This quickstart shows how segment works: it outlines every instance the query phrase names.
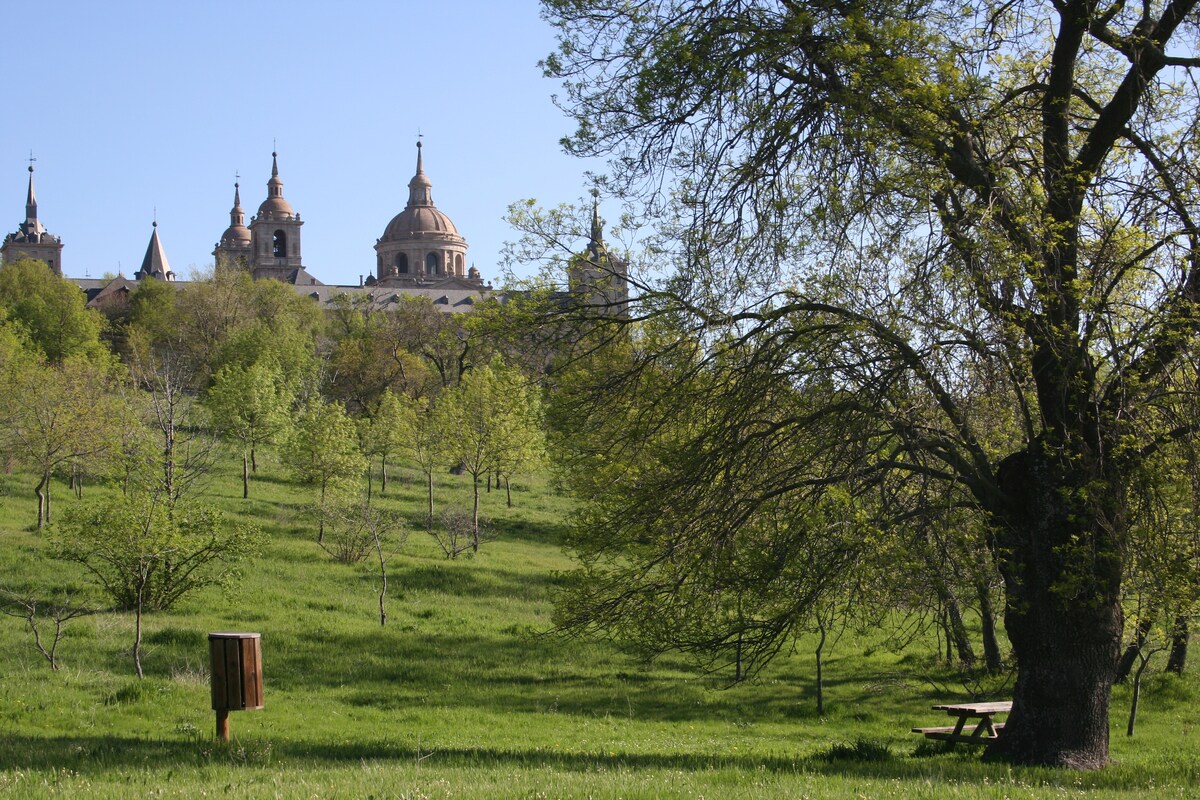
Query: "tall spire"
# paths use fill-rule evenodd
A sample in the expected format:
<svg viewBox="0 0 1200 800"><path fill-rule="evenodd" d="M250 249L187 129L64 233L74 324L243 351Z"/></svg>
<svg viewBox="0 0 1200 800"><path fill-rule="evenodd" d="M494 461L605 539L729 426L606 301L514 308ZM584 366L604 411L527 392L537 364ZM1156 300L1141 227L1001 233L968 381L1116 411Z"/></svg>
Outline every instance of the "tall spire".
<svg viewBox="0 0 1200 800"><path fill-rule="evenodd" d="M271 177L268 183L268 198L283 197L282 189L283 183L279 177L279 173L277 159L277 152L272 151L272 168Z"/></svg>
<svg viewBox="0 0 1200 800"><path fill-rule="evenodd" d="M62 242L58 237L48 233L39 220L36 196L33 176L35 159L31 152L29 160L29 176L26 203L26 219L18 225L16 231L5 236L0 244L0 258L6 261L11 261L21 258L31 258L44 261L54 272L61 275Z"/></svg>
<svg viewBox="0 0 1200 800"><path fill-rule="evenodd" d="M592 189L593 203L591 226L588 248L589 259L597 264L606 250L603 239L603 226L598 209L598 197L600 192L596 189Z"/></svg>
<svg viewBox="0 0 1200 800"><path fill-rule="evenodd" d="M26 226L28 231L34 233L42 233L43 229L38 220L38 211L33 178L34 168L32 162L28 168L29 174L28 191L26 205Z"/></svg>
<svg viewBox="0 0 1200 800"><path fill-rule="evenodd" d="M244 226L244 212L241 206L240 199L240 184L235 178L235 195L233 207L230 212L231 226Z"/></svg>
<svg viewBox="0 0 1200 800"><path fill-rule="evenodd" d="M417 158L416 173L409 183L410 194L408 206L433 206L431 183L423 170L422 143L419 137L417 144Z"/></svg>

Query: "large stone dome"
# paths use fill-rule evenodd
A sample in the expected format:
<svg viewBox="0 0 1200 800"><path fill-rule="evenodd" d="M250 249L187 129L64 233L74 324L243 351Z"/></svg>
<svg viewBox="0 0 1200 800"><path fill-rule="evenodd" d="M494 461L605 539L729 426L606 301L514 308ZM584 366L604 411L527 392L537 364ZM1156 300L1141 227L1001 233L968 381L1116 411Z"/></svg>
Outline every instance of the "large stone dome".
<svg viewBox="0 0 1200 800"><path fill-rule="evenodd" d="M379 281L401 283L434 281L452 277L466 278L465 261L467 246L451 219L433 205L431 181L423 171L422 146L419 141L416 172L409 184L409 198L405 208L390 221L375 247L377 254L377 277Z"/></svg>
<svg viewBox="0 0 1200 800"><path fill-rule="evenodd" d="M438 209L431 206L408 206L390 221L380 241L391 241L426 237L430 234L441 235L459 236L457 229L449 217Z"/></svg>
<svg viewBox="0 0 1200 800"><path fill-rule="evenodd" d="M220 241L220 246L225 247L235 247L240 246L249 247L251 240L251 234L248 228L244 225L231 225L223 234Z"/></svg>

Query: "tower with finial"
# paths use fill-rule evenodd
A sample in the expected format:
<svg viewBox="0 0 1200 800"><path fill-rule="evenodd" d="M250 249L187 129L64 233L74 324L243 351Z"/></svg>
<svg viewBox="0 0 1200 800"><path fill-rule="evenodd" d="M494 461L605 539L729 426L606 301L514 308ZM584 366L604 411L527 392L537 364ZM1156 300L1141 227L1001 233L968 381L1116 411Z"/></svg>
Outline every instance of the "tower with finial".
<svg viewBox="0 0 1200 800"><path fill-rule="evenodd" d="M277 152L273 152L271 177L268 182L268 195L249 224L250 240L249 267L254 278L266 277L287 280L292 273L303 268L301 252L301 219L283 195L283 183L279 176ZM239 199L235 187L235 202Z"/></svg>
<svg viewBox="0 0 1200 800"><path fill-rule="evenodd" d="M7 235L0 247L0 258L7 263L23 258L30 258L44 261L57 275L62 273L61 263L62 243L58 237L47 232L39 220L33 177L35 158L30 154L29 175L25 221L19 225L16 231Z"/></svg>
<svg viewBox="0 0 1200 800"><path fill-rule="evenodd" d="M219 268L231 268L248 269L251 261L252 247L252 235L245 223L245 214L240 202L240 176L235 176L235 194L233 207L230 212L230 224L216 245L213 253L215 265Z"/></svg>
<svg viewBox="0 0 1200 800"><path fill-rule="evenodd" d="M432 185L423 168L422 141L418 138L416 171L408 185L408 200L404 209L392 219L375 245L377 256L376 281L384 285L395 286L428 284L454 279L482 283L477 277L470 278L465 267L467 244L448 216L435 206L432 196Z"/></svg>
<svg viewBox="0 0 1200 800"><path fill-rule="evenodd" d="M625 261L609 251L603 239L603 225L598 208L599 190L593 189L591 193L593 199L589 241L585 251L573 257L567 267L568 291L590 305L605 305L615 315L624 314L628 300L627 265Z"/></svg>

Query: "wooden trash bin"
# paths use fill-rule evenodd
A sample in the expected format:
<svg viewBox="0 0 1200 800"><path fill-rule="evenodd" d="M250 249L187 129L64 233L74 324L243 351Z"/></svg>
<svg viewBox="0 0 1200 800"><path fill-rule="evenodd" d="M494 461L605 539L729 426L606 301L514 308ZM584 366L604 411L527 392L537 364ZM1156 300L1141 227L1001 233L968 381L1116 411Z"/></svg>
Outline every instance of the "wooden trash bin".
<svg viewBox="0 0 1200 800"><path fill-rule="evenodd" d="M216 730L218 738L229 742L229 730L228 711L263 709L263 689L261 663L261 637L259 633L210 633L211 677L212 707L216 713Z"/></svg>

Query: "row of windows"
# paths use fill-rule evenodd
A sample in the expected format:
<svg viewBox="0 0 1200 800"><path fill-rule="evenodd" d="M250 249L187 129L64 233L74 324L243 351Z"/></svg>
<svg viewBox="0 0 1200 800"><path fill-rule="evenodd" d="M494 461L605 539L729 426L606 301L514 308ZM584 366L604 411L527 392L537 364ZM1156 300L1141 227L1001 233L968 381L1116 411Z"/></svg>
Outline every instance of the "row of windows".
<svg viewBox="0 0 1200 800"><path fill-rule="evenodd" d="M432 252L425 255L425 275L442 275L443 273L438 255ZM397 253L394 265L398 274L410 274L410 269L408 255L404 253ZM454 254L453 259L456 274L461 274L463 269L463 256L459 254Z"/></svg>

